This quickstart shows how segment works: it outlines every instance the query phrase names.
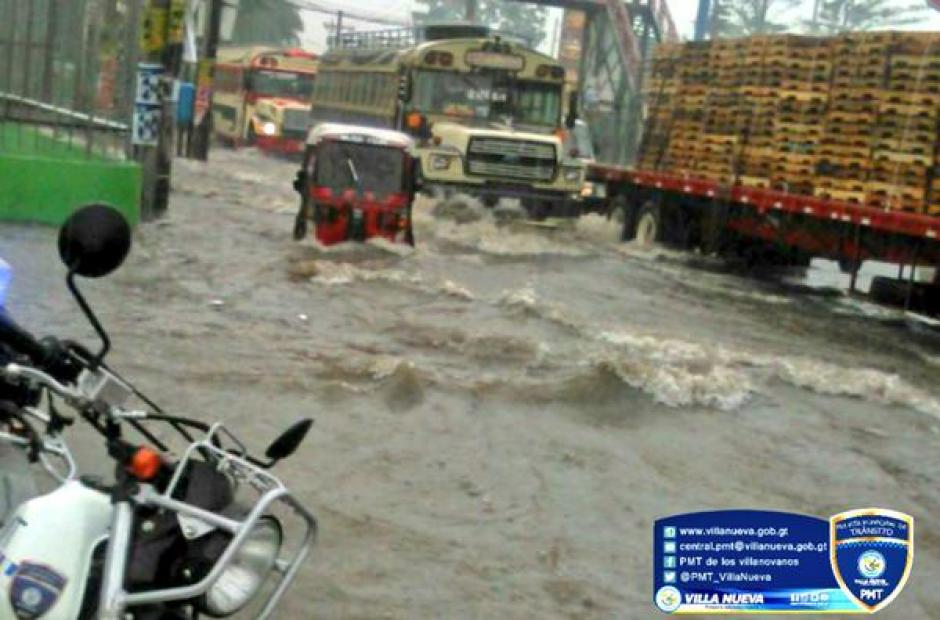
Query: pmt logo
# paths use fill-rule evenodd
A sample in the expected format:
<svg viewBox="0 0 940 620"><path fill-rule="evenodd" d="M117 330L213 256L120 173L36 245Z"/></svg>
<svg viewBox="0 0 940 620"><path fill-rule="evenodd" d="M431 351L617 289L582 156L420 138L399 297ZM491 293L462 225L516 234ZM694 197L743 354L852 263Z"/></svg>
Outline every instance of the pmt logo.
<svg viewBox="0 0 940 620"><path fill-rule="evenodd" d="M655 601L658 608L664 612L669 613L675 612L681 606L681 594L679 590L672 586L665 586L658 590L655 597Z"/></svg>
<svg viewBox="0 0 940 620"><path fill-rule="evenodd" d="M885 572L887 564L883 555L877 551L873 550L869 550L860 555L858 562L858 569L860 574L867 578L877 578L882 576Z"/></svg>
<svg viewBox="0 0 940 620"><path fill-rule="evenodd" d="M898 596L910 576L914 549L914 521L909 515L889 510L873 508L841 513L830 518L830 558L834 576L842 591L863 610L873 612L883 608Z"/></svg>

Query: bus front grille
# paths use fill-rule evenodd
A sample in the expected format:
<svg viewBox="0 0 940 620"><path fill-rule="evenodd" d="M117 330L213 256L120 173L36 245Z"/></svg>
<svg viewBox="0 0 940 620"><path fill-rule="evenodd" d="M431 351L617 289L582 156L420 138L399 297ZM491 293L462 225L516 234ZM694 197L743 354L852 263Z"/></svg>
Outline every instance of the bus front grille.
<svg viewBox="0 0 940 620"><path fill-rule="evenodd" d="M554 178L556 171L556 154L554 145L545 143L492 138L471 138L468 148L468 173L477 176L496 177L540 181L549 181Z"/></svg>
<svg viewBox="0 0 940 620"><path fill-rule="evenodd" d="M283 128L284 134L306 134L309 122L309 112L305 110L288 109L284 111Z"/></svg>

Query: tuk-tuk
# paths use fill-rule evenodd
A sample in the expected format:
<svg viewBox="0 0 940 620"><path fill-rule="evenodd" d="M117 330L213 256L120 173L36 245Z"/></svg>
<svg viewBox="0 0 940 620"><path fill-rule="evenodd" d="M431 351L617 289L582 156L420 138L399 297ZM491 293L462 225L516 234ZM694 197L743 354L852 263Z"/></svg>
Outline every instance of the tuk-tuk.
<svg viewBox="0 0 940 620"><path fill-rule="evenodd" d="M413 245L412 206L416 189L416 158L413 139L397 131L334 123L322 123L309 130L302 166L294 182L294 187L301 195L300 208L295 220L294 237L298 241L306 236L308 220L313 222L315 238L325 246L350 240L363 241L376 236Z"/></svg>

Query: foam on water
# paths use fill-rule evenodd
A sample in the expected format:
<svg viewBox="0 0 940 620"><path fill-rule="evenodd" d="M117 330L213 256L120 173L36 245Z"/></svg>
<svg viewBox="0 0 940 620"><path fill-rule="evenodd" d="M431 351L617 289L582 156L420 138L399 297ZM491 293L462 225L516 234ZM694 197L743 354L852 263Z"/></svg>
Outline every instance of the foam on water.
<svg viewBox="0 0 940 620"><path fill-rule="evenodd" d="M737 409L771 377L794 386L821 394L846 396L889 405L899 405L940 418L940 402L895 374L874 369L846 367L806 357L770 357L741 350L730 351L722 347L620 332L600 332L597 338L623 348L625 357L613 361L624 380L651 393L661 403L678 406L694 403L708 404L723 409ZM622 373L617 365L622 359L630 372Z"/></svg>
<svg viewBox="0 0 940 620"><path fill-rule="evenodd" d="M469 289L451 280L433 281L428 281L424 276L398 269L382 268L369 269L346 262L324 260L317 263L317 274L310 279L315 283L326 286L341 286L348 285L358 282L382 282L399 286L430 295L442 295L468 301L473 300L474 296Z"/></svg>
<svg viewBox="0 0 940 620"><path fill-rule="evenodd" d="M549 321L565 327L580 330L580 326L566 313L564 307L558 304L541 300L530 282L520 288L505 290L500 293L493 302L495 305Z"/></svg>

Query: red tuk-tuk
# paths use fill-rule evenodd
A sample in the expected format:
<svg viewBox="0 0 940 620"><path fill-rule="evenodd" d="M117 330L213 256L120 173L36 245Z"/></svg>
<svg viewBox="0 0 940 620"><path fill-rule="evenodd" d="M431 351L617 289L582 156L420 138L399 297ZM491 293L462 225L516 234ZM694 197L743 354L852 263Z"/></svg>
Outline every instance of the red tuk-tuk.
<svg viewBox="0 0 940 620"><path fill-rule="evenodd" d="M315 239L326 246L350 240L361 241L376 237L414 245L412 222L412 205L416 189L416 159L413 140L409 136L396 131L333 123L322 123L311 129L307 138L303 163L293 186L301 195L300 208L295 220L294 237L298 241L306 236L308 220L313 222Z"/></svg>

